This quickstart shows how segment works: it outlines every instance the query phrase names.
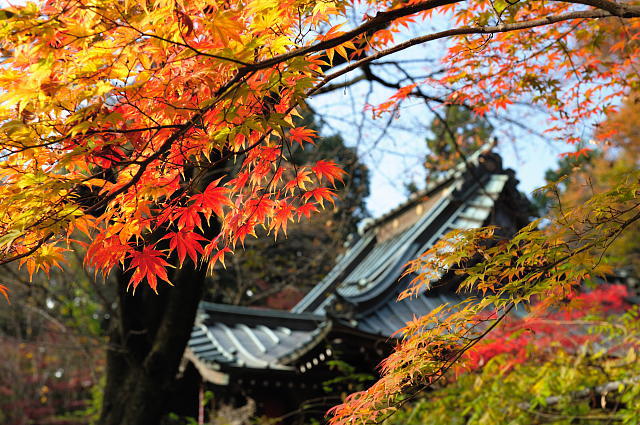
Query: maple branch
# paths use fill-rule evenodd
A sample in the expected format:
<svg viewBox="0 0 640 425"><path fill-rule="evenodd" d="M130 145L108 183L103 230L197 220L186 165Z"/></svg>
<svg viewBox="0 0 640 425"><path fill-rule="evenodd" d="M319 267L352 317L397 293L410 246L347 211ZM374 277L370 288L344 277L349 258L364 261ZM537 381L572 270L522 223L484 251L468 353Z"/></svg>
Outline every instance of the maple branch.
<svg viewBox="0 0 640 425"><path fill-rule="evenodd" d="M640 9L638 6L629 6L620 4L612 1L604 0L551 0L553 1L557 1L575 4L580 4L589 6L609 12L611 15L623 18L628 18L637 17L638 12Z"/></svg>
<svg viewBox="0 0 640 425"><path fill-rule="evenodd" d="M157 150L143 161L139 163L140 167L134 176L126 183L116 190L108 194L101 200L86 211L88 214L101 208L117 196L125 192L139 181L143 176L147 166L155 160L160 158L171 146L176 141L182 137L192 128L198 125L202 120L205 114L215 106L215 99L224 96L231 88L242 80L250 71L247 68L245 71L239 70L235 76L215 92L212 97L212 102L207 106L201 109L196 113L186 122L178 126L178 130L168 137Z"/></svg>
<svg viewBox="0 0 640 425"><path fill-rule="evenodd" d="M413 83L417 82L416 78L410 75L401 65L402 61L395 61L385 62L380 61L367 64L362 67L367 77L367 80L377 82L385 87L397 90L404 88L399 82L394 83L390 82L375 74L371 68L372 65L394 65L398 71L403 73ZM491 117L501 120L518 127L533 135L542 139L546 140L543 134L527 126L520 121L504 116L496 116ZM428 95L419 89L415 89L407 95L422 99L426 101L431 101L443 104L447 103L445 99ZM466 103L455 103L458 105L470 111L474 111L473 107ZM444 71L442 68L429 74L429 77ZM325 92L322 88L317 94L321 94ZM528 102L524 106L533 107ZM356 83L355 78L349 82ZM334 85L327 86L333 88Z"/></svg>
<svg viewBox="0 0 640 425"><path fill-rule="evenodd" d="M492 323L478 334L469 338L464 337L470 330L466 330L461 334L455 332L452 336L457 339L447 339L452 345L456 341L470 340L459 348L436 368L420 377L421 381L425 383L409 387L410 382L416 379L415 376L402 378L406 380L400 386L400 390L409 394L400 400L391 400L387 406L400 407L417 396L420 392L429 388L442 379L447 371L468 351L488 335L509 313L515 307L516 303L512 297L502 308L502 313L496 317ZM545 280L545 276L539 272L548 272L572 258L591 249L599 246L602 240L606 240L621 232L632 224L640 220L640 210L636 214L621 222L619 226L602 235L597 232L597 238L575 249L570 250L554 260L546 262L537 267L528 269L525 275L517 278L515 282L523 282L529 279L528 284L532 287ZM518 292L510 289L503 289L495 293L495 298L518 296ZM386 414L379 420L369 421L376 424L383 422L395 413L398 409L390 409L390 413ZM418 337L416 333L410 333L405 337L410 338ZM334 419L339 417L341 413L336 413L334 417L333 423L340 422ZM457 322L449 322L446 326L452 327ZM471 310L466 314L473 314L480 311ZM393 371L387 371L385 376L389 376ZM349 413L351 418L358 413ZM491 264L491 259L487 259L487 263ZM427 339L426 348L430 344ZM591 231L598 232L596 228ZM372 393L364 393L370 395Z"/></svg>
<svg viewBox="0 0 640 425"><path fill-rule="evenodd" d="M366 75L362 74L342 83L332 84L328 85L324 87L320 90L315 93L316 95L325 94L337 90L352 86L360 82L368 79Z"/></svg>
<svg viewBox="0 0 640 425"><path fill-rule="evenodd" d="M389 48L377 52L350 64L347 66L331 74L327 75L317 87L318 89L330 81L365 65L380 58L390 55L414 46L432 41L461 35L484 34L492 34L509 32L549 25L561 22L579 19L600 19L615 16L610 13L605 11L580 11L578 12L570 12L556 16L550 16L538 19L509 24L502 24L495 26L487 26L463 27L451 29L413 38ZM634 8L634 17L640 17L640 8Z"/></svg>
<svg viewBox="0 0 640 425"><path fill-rule="evenodd" d="M567 2L588 5L601 9L601 12L595 11L587 11L569 12L555 17L551 16L535 20L511 24L501 24L497 26L471 27L465 27L416 38L397 45L398 49L387 49L396 52L418 44L437 39L456 35L477 34L490 34L531 28L561 22L567 20L585 18L601 18L615 16L626 18L640 17L640 6L625 6L604 0L576 0ZM359 26L338 36L310 46L299 48L247 66L247 68L257 70L273 66L296 57L329 49L356 38L363 34L376 31L387 27L389 23L396 19L448 5L462 2L462 0L428 0L424 2L383 12L378 12L375 16ZM566 0L553 0L566 2ZM375 54L371 56L379 57Z"/></svg>
<svg viewBox="0 0 640 425"><path fill-rule="evenodd" d="M156 151L143 160L136 163L139 167L135 174L123 185L106 195L99 201L88 209L88 213L98 210L136 184L143 176L148 165L165 154L175 141L186 135L189 130L197 126L203 121L204 115L214 107L219 99L234 87L241 83L245 77L259 70L274 66L295 57L332 48L366 33L384 28L394 19L456 3L460 0L432 0L379 13L361 25L334 38L309 46L301 48L252 64L246 64L239 68L234 77L217 89L211 98L210 103L196 112L192 117L182 124L148 127L149 131L164 128L176 128L175 132L165 139ZM326 76L314 87L305 93L307 97L319 93L328 82L357 68L370 63L378 59L406 49L412 46L435 40L461 35L480 34L490 34L515 31L542 26L575 19L596 19L614 16L640 16L640 7L620 6L607 1L585 1L576 3L602 8L596 11L579 11L516 23L487 26L461 27L429 34L411 39L387 49L377 52L352 63L340 70ZM141 131L146 129L123 129L121 130L94 130L101 132L118 132L123 133ZM250 150L259 144L258 142L246 149ZM297 105L291 105L290 111ZM228 155L240 154L236 152Z"/></svg>
<svg viewBox="0 0 640 425"><path fill-rule="evenodd" d="M38 241L37 244L27 251L21 254L11 257L0 260L0 265L8 264L9 263L29 256L36 252L41 246L54 236L54 232L50 232Z"/></svg>
<svg viewBox="0 0 640 425"><path fill-rule="evenodd" d="M421 393L440 381L451 368L463 355L477 344L499 325L508 315L515 306L513 302L505 307L503 312L494 319L492 323L477 336L473 338L454 353L450 358L445 360L441 366L423 379L429 379L428 383L418 385L412 388L406 397L399 401L389 403L396 409L391 409L389 413L381 418L371 423L380 424L384 422L396 413L398 409L414 399Z"/></svg>
<svg viewBox="0 0 640 425"><path fill-rule="evenodd" d="M400 90L402 87L402 85L398 83L391 83L378 76L374 74L370 67L370 62L362 66L363 73L367 80L377 82L383 86L389 88ZM435 97L429 96L420 91L413 91L408 95L413 95L421 98L427 100L434 101L440 103L445 103L445 100Z"/></svg>
<svg viewBox="0 0 640 425"><path fill-rule="evenodd" d="M147 33L136 28L127 21L127 26L140 34L141 36L153 38L167 43L176 45L184 47L194 52L197 56L201 56L208 57L241 65L246 67L250 67L252 65L250 63L244 62L237 59L209 53L203 52L196 48L185 42L181 42L168 39L164 37L159 36L153 33Z"/></svg>
<svg viewBox="0 0 640 425"><path fill-rule="evenodd" d="M126 134L138 132L153 131L164 129L178 129L182 128L182 125L176 124L174 125L160 125L144 127L139 128L123 129L112 129L94 130L90 130L84 133L84 135L92 135L108 133L121 134Z"/></svg>
<svg viewBox="0 0 640 425"><path fill-rule="evenodd" d="M377 31L386 27L391 22L396 19L433 9L443 6L458 3L464 0L428 0L423 2L383 12L378 12L375 16L359 26L336 37L322 41L316 44L296 49L259 62L250 66L256 69L261 69L265 67L270 67L293 58L329 49L351 40L363 34Z"/></svg>
<svg viewBox="0 0 640 425"><path fill-rule="evenodd" d="M408 94L423 99L426 106L440 121L443 124L444 130L449 136L456 152L460 157L466 168L472 175L472 176L478 183L482 192L490 199L493 199L493 196L487 192L483 181L471 165L466 155L456 141L456 136L445 118L429 104L429 101L434 101L441 104L447 103L444 99L429 96L422 91L418 85L414 90ZM402 88L399 84L392 84L374 75L370 68L369 64L362 67L365 74L369 80L376 81L387 87L394 88L398 90ZM404 69L398 67L399 70L404 73L409 80L416 84L415 79L410 76ZM488 150L492 149L495 145L495 140L494 142ZM443 136L440 133L438 137Z"/></svg>

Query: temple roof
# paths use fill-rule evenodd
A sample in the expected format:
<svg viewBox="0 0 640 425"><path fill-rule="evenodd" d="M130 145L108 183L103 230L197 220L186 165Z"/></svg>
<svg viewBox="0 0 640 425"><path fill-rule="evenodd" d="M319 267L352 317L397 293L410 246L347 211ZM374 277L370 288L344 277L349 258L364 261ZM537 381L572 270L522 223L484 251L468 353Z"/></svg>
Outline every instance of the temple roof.
<svg viewBox="0 0 640 425"><path fill-rule="evenodd" d="M512 171L502 169L501 159L495 154L480 151L468 158L464 164L452 170L404 203L367 226L360 237L337 262L334 268L289 312L203 303L199 320L194 328L189 345L189 357L212 369L251 369L294 370L296 361L320 344L334 328L348 328L361 334L387 339L413 317L424 315L444 303L455 304L463 299L453 289L424 293L414 298L396 302L399 292L407 286L410 277L401 278L405 264L430 248L450 230L476 228L499 221L505 197L513 196L516 182ZM505 222L497 224L520 226L502 215Z"/></svg>
<svg viewBox="0 0 640 425"><path fill-rule="evenodd" d="M325 317L312 314L299 314L274 310L266 310L202 302L200 306L200 315L192 331L188 349L202 362L216 369L237 368L293 370L290 364L326 334L330 327L330 323Z"/></svg>
<svg viewBox="0 0 640 425"><path fill-rule="evenodd" d="M359 305L367 304L377 310L382 306L375 300L396 303L393 288L402 274L405 264L430 248L451 230L477 228L486 224L508 181L512 178L511 174L503 171L500 164L495 164L495 174L477 165L483 157L479 155L469 159L475 166L474 172L450 174L413 198L412 202L406 203L395 209L393 214L387 214L368 227L360 239L349 249L330 273L290 311L298 313L324 314L327 307L339 296L351 303Z"/></svg>

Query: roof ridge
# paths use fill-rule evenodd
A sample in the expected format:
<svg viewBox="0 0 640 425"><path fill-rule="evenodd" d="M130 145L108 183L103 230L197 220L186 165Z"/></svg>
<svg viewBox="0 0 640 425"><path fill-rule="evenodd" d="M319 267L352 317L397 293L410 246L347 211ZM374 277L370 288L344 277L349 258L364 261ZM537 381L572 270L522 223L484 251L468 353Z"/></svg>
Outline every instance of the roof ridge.
<svg viewBox="0 0 640 425"><path fill-rule="evenodd" d="M252 307L215 303L203 301L200 304L199 308L206 313L219 313L227 315L233 315L231 314L246 316L265 318L270 317L276 319L288 319L320 322L326 320L326 317L317 314L304 312L302 313L295 313L288 310L280 310L265 308L256 308Z"/></svg>

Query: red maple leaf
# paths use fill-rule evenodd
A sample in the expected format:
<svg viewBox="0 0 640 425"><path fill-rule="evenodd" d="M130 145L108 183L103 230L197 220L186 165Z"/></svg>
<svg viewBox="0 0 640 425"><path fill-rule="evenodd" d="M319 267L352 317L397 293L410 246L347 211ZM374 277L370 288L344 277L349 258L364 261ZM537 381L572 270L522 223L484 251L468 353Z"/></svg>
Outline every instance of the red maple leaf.
<svg viewBox="0 0 640 425"><path fill-rule="evenodd" d="M217 186L221 179L218 179L209 184L203 193L194 195L193 197L194 203L203 209L203 213L208 220L213 212L219 217L223 216L223 206L228 206L232 207L233 205L228 197L229 189Z"/></svg>
<svg viewBox="0 0 640 425"><path fill-rule="evenodd" d="M250 174L248 172L244 171L245 172L239 172L235 178L228 182L228 185L238 191L244 188L246 185L249 179Z"/></svg>
<svg viewBox="0 0 640 425"><path fill-rule="evenodd" d="M416 86L418 86L418 83L414 83L400 88L391 98L394 99L399 100L406 99Z"/></svg>
<svg viewBox="0 0 640 425"><path fill-rule="evenodd" d="M259 222L264 222L268 216L270 216L274 206L274 204L272 200L265 197L260 197L262 198L247 201L246 206L251 218L255 219Z"/></svg>
<svg viewBox="0 0 640 425"><path fill-rule="evenodd" d="M162 252L153 248L153 246L146 246L140 251L134 251L130 253L131 263L128 269L134 269L135 270L130 280L128 287L133 286L133 292L145 277L152 290L157 293L157 282L158 278L170 284L167 274L166 267L173 267L165 259L166 255Z"/></svg>
<svg viewBox="0 0 640 425"><path fill-rule="evenodd" d="M298 221L303 215L310 219L311 215L311 213L319 211L318 210L314 203L310 202L306 203L299 207L297 209Z"/></svg>
<svg viewBox="0 0 640 425"><path fill-rule="evenodd" d="M234 247L238 240L244 245L244 241L247 235L256 236L255 230L256 222L255 220L249 220L239 226L233 231L232 236L232 242Z"/></svg>
<svg viewBox="0 0 640 425"><path fill-rule="evenodd" d="M200 213L200 206L197 204L192 204L190 206L178 209L178 210L175 214L174 218L178 218L178 228L192 228L197 227L201 228L202 224Z"/></svg>
<svg viewBox="0 0 640 425"><path fill-rule="evenodd" d="M226 266L224 260L224 254L228 252L228 253L232 253L232 250L228 247L224 247L224 248L218 251L212 256L210 260L209 267L212 268L218 260L225 268L226 268Z"/></svg>
<svg viewBox="0 0 640 425"><path fill-rule="evenodd" d="M275 172L272 178L272 183L273 185L277 185L280 181L282 178L283 174L285 170L283 167L278 167Z"/></svg>
<svg viewBox="0 0 640 425"><path fill-rule="evenodd" d="M171 252L176 249L181 267L187 254L195 264L197 264L197 253L203 254L203 249L199 242L200 241L207 241L207 239L197 233L192 229L182 229L177 232L173 232L166 235L161 239L169 239L169 245Z"/></svg>
<svg viewBox="0 0 640 425"><path fill-rule="evenodd" d="M320 160L312 168L312 170L320 181L322 178L326 178L333 185L335 185L335 179L338 179L339 181L343 181L343 175L347 173L339 167L338 167L336 163L331 161Z"/></svg>
<svg viewBox="0 0 640 425"><path fill-rule="evenodd" d="M86 264L95 268L95 272L101 272L106 275L115 267L124 260L127 253L131 251L131 247L125 242L121 241L118 235L107 237L103 234L99 234L94 240L87 249L87 253L84 260Z"/></svg>
<svg viewBox="0 0 640 425"><path fill-rule="evenodd" d="M588 156L589 153L593 150L589 148L582 148L574 152L567 152L561 153L558 155L562 158L567 157L579 158L581 155Z"/></svg>
<svg viewBox="0 0 640 425"><path fill-rule="evenodd" d="M317 137L317 133L315 130L309 129L302 127L293 128L289 131L289 135L292 141L299 143L302 147L304 142L308 142L309 143L314 144L313 138Z"/></svg>
<svg viewBox="0 0 640 425"><path fill-rule="evenodd" d="M302 196L303 200L307 201L313 197L324 209L324 203L323 205L324 200L328 200L335 205L334 199L336 195L331 189L322 187L318 187L303 194Z"/></svg>

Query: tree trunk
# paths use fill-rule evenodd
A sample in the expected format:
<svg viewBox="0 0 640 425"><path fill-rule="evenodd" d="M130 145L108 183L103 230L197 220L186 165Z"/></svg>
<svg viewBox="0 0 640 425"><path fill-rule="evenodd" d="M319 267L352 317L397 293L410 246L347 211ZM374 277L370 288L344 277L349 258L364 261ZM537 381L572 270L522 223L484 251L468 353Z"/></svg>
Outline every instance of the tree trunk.
<svg viewBox="0 0 640 425"><path fill-rule="evenodd" d="M152 425L160 423L163 416L170 411L171 394L175 387L177 372L192 329L199 303L203 296L206 273L206 266L195 267L191 260L186 260L182 268L175 269L171 281L176 286L159 285L158 296L148 288L140 286L134 295L126 290L131 273L120 272L118 276L118 314L111 323L107 356L106 377L101 414L98 425Z"/></svg>

